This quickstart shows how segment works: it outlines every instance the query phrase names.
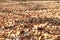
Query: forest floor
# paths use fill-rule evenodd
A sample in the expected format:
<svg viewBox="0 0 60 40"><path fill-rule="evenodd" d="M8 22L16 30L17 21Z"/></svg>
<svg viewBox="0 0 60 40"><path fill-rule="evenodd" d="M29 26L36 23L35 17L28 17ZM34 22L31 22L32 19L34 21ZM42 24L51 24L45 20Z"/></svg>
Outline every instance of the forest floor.
<svg viewBox="0 0 60 40"><path fill-rule="evenodd" d="M60 40L60 2L54 1L18 1L20 2L16 1L7 1L5 2L0 2L0 40Z"/></svg>

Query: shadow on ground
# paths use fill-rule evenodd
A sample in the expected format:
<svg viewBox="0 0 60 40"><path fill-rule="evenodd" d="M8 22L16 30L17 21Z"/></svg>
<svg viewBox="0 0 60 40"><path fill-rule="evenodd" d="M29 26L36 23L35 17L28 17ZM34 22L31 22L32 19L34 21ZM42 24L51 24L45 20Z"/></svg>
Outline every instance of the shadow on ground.
<svg viewBox="0 0 60 40"><path fill-rule="evenodd" d="M60 26L60 19L56 18L33 18L29 19L29 22L32 23L44 23L48 22L48 26L49 24L53 25ZM27 21L24 22L27 23Z"/></svg>

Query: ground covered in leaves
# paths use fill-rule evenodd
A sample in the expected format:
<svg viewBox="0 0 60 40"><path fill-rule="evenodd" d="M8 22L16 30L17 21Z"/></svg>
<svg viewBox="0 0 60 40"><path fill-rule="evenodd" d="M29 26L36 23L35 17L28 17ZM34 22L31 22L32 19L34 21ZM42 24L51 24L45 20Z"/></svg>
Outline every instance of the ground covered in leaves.
<svg viewBox="0 0 60 40"><path fill-rule="evenodd" d="M54 1L28 1L24 2L22 1L18 2L14 1L8 1L10 2L6 1L8 2L1 2L0 5L0 40L60 40L60 2Z"/></svg>

